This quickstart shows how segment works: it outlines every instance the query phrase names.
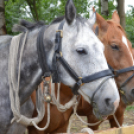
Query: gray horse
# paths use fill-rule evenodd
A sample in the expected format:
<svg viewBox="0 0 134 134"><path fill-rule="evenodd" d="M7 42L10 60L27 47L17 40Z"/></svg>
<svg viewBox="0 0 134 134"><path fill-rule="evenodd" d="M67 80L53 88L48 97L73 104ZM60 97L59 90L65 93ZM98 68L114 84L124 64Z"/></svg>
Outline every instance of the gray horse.
<svg viewBox="0 0 134 134"><path fill-rule="evenodd" d="M72 0L68 0L67 4L66 4L63 30L62 49L63 56L69 65L79 76L83 77L94 74L94 73L108 69L107 63L103 53L104 47L102 43L98 39L92 31L92 27L95 22L96 17L95 14L88 20L76 15L76 10ZM26 43L22 59L21 68L20 86L19 90L20 98L20 104L24 106L21 107L22 113L28 116L32 115L33 106L29 98L33 91L38 86L42 79L43 71L40 65L38 60L37 47L37 38L39 31L43 26L39 27L31 28L27 37ZM0 100L0 134L4 134L11 133L15 134L20 133L19 127L15 127L16 123L13 124L13 127L10 122L13 117L10 105L9 91L8 74L8 63L10 44L12 37L10 36L1 36L0 39ZM105 116L114 113L118 105L119 101L119 96L117 88L113 79L111 77L103 86L103 90L98 90L93 98L96 103L100 114ZM47 54L46 61L47 64L51 69L52 65L54 52L55 42L55 34L62 20L58 20L53 23L46 28L43 39L45 50L46 56ZM89 83L85 83L84 85L79 88L78 92L83 95L83 96L90 104L90 99L93 95L99 85L103 82L105 78L101 78L97 80ZM57 65L58 74L60 81L68 86L73 87L76 82L69 74L64 68L61 63L57 61L58 67ZM9 131L11 127L12 131Z"/></svg>

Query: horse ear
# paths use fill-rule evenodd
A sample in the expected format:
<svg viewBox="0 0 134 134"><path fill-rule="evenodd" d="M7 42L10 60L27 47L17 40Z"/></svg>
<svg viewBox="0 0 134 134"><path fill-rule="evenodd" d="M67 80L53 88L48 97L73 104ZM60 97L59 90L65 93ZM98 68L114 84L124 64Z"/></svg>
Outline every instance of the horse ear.
<svg viewBox="0 0 134 134"><path fill-rule="evenodd" d="M96 19L96 12L93 6L93 13L91 17L90 17L88 21L91 27L93 27L94 23L95 25Z"/></svg>
<svg viewBox="0 0 134 134"><path fill-rule="evenodd" d="M103 18L100 14L96 13L96 21L99 27L102 31L107 31L108 25L107 21Z"/></svg>
<svg viewBox="0 0 134 134"><path fill-rule="evenodd" d="M119 24L120 24L120 19L118 14L117 11L114 11L113 16L112 14L112 19Z"/></svg>
<svg viewBox="0 0 134 134"><path fill-rule="evenodd" d="M76 17L76 9L72 0L68 0L65 8L65 18L68 24L71 25L75 19Z"/></svg>

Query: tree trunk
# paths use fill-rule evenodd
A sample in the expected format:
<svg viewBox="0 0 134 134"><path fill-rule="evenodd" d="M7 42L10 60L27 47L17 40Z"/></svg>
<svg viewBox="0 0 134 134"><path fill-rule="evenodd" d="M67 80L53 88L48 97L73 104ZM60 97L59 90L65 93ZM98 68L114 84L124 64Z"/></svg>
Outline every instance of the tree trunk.
<svg viewBox="0 0 134 134"><path fill-rule="evenodd" d="M120 23L123 28L125 29L126 24L125 17L125 0L117 0L118 6L117 8L120 19Z"/></svg>
<svg viewBox="0 0 134 134"><path fill-rule="evenodd" d="M108 18L108 0L101 0L101 14L107 17L105 18Z"/></svg>
<svg viewBox="0 0 134 134"><path fill-rule="evenodd" d="M101 14L101 0L99 0L98 4L99 10L99 14Z"/></svg>
<svg viewBox="0 0 134 134"><path fill-rule="evenodd" d="M6 29L5 18L5 14L4 16L5 11L4 0L0 0L0 35L2 35L6 34Z"/></svg>
<svg viewBox="0 0 134 134"><path fill-rule="evenodd" d="M26 0L29 6L34 20L37 21L39 20L38 11L36 3L40 1L34 0Z"/></svg>

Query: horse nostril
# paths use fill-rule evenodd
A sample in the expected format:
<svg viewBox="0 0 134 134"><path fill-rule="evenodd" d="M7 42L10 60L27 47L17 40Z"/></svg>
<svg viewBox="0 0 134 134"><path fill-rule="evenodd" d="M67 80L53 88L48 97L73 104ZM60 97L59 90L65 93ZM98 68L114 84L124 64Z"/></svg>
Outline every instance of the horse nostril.
<svg viewBox="0 0 134 134"><path fill-rule="evenodd" d="M106 105L109 106L110 104L110 98L106 98L105 101Z"/></svg>

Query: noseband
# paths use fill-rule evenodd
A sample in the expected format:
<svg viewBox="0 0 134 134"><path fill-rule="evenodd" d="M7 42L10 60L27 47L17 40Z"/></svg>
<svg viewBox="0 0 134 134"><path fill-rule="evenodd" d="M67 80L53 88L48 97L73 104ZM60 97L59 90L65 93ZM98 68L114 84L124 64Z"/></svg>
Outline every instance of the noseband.
<svg viewBox="0 0 134 134"><path fill-rule="evenodd" d="M133 66L126 68L118 70L114 70L109 64L109 67L112 71L114 75L114 77L118 77L119 75L130 71L134 71L134 66ZM125 94L125 93L122 88L134 77L134 72L132 75L125 80L126 81L122 83L119 89L120 94L126 98L127 101L127 98Z"/></svg>

